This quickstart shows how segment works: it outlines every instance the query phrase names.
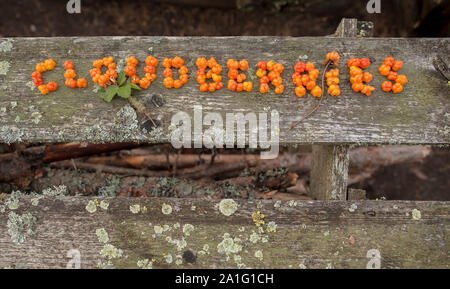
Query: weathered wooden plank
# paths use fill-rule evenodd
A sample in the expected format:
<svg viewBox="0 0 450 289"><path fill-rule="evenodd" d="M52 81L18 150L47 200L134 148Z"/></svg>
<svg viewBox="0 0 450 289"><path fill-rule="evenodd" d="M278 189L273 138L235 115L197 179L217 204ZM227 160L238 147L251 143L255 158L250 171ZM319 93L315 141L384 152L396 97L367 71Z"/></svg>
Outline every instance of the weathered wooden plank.
<svg viewBox="0 0 450 289"><path fill-rule="evenodd" d="M3 66L11 66L0 75L0 142L27 141L86 141L101 142L124 141L143 141L154 142L167 141L168 129L172 115L181 110L192 116L194 105L202 105L204 115L208 112L218 112L225 118L225 113L267 113L270 120L270 111L278 111L280 115L280 143L398 143L413 144L418 143L441 144L450 142L449 119L448 84L432 66L432 57L436 54L444 55L448 63L449 39L405 39L317 37L292 38L288 37L99 37L91 38L23 38L1 39L0 60ZM135 117L133 113L123 115L118 123L113 120L127 101L119 99L107 104L93 92L94 87L88 75L92 60L109 55L121 60L132 54L142 61L149 53L161 60L165 57L182 56L190 70L190 81L180 89L165 89L162 84L162 67L158 66L158 78L149 89L135 94L162 123L162 130L149 134L133 128ZM338 97L326 97L318 111L293 130L287 131L288 126L310 111L316 104L318 100L308 95L299 100L295 95L293 85L290 80L294 65L299 58L305 56L321 70L326 51L337 50L342 54L341 74L342 95ZM251 93L230 92L225 88L214 93L200 93L195 78L195 61L198 56L215 57L225 68L222 74L226 80L226 62L227 58L246 59L250 62L249 76L255 87ZM351 91L348 72L345 63L348 57L372 57L375 63L367 70L375 75L373 83L377 90L370 98ZM271 59L280 62L286 67L282 75L286 86L285 94L275 95L272 90L262 96L256 87L258 80L254 75L257 61ZM384 78L378 75L377 67L389 54L405 62L402 72L408 76L409 81L403 93L395 95L382 92L380 86ZM53 58L58 62L55 70L44 74L44 81L58 81L60 88L55 92L45 96L29 87L34 64L49 58ZM74 60L78 74L89 79L89 86L85 89L70 89L63 84L64 60ZM165 104L157 109L150 101L154 94L162 96Z"/></svg>
<svg viewBox="0 0 450 289"><path fill-rule="evenodd" d="M105 245L123 250L122 256L112 259L113 266L119 268L136 268L138 260L153 259L153 268L233 268L237 267L266 268L364 268L368 266L386 268L450 268L448 243L450 224L450 202L376 201L281 201L276 202L247 200L229 204L228 209L235 203L237 210L227 217L218 201L186 199L147 199L119 198L102 200L109 204L107 209L96 206L92 199L80 197L45 197L34 207L29 197L20 197L16 210L10 210L7 205L0 215L0 267L13 266L17 268L64 268L72 258L67 258L67 252L80 252L80 268L90 268L107 259L100 254ZM7 231L11 212L19 214L29 213L37 219L29 228L35 232L18 245L13 242L10 233L17 237L17 230ZM251 215L259 211L264 215L264 224L257 227ZM162 208L165 204L171 207L170 213L164 215ZM96 211L91 213L86 210L89 200ZM138 204L141 212L133 213L131 207ZM267 232L268 224L276 228L276 232ZM104 233L102 229L106 230L108 241Z"/></svg>

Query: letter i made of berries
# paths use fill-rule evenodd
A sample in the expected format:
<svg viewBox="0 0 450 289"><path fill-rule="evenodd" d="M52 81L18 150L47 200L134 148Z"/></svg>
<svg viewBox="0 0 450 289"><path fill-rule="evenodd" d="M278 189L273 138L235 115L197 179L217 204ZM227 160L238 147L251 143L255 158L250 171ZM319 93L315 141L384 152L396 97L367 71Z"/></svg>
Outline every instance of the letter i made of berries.
<svg viewBox="0 0 450 289"><path fill-rule="evenodd" d="M233 59L229 59L227 62L228 74L228 78L229 78L227 87L231 91L235 91L239 92L244 91L250 92L253 86L251 81L246 81L246 76L244 72L248 69L249 66L247 60L244 59L239 62ZM238 73L240 69L243 73Z"/></svg>
<svg viewBox="0 0 450 289"><path fill-rule="evenodd" d="M42 73L54 69L56 65L56 62L52 59L48 59L44 61L46 62L39 63L35 66L35 70L32 74L31 76L34 83L36 87L37 87L41 94L45 95L49 93L50 91L54 91L57 90L58 86L56 82L51 81L45 85L42 78Z"/></svg>
<svg viewBox="0 0 450 289"><path fill-rule="evenodd" d="M216 60L212 56L208 61L205 57L201 57L196 59L196 65L198 69L197 72L197 81L200 86L199 90L203 92L213 92L219 90L223 88L222 76L221 75L222 70L222 66L218 64ZM211 79L213 82L206 82L207 79ZM207 72L206 69L208 68L210 69Z"/></svg>
<svg viewBox="0 0 450 289"><path fill-rule="evenodd" d="M366 69L370 67L370 60L367 58L351 58L347 61L347 65L350 71L350 81L352 85L352 88L355 92L359 92L369 97L375 89L373 86L367 85L372 81L373 77L372 73L366 72L363 73L363 69Z"/></svg>
<svg viewBox="0 0 450 289"><path fill-rule="evenodd" d="M164 77L163 83L166 88L179 88L188 82L188 68L184 65L184 61L181 57L175 56L173 59L169 58L165 58L163 61L162 66L165 68L163 73ZM172 67L178 69L179 78L175 80L173 78L173 74Z"/></svg>
<svg viewBox="0 0 450 289"><path fill-rule="evenodd" d="M403 67L403 62L399 60L396 60L392 57L387 57L379 68L380 75L387 77L390 81L383 82L381 86L383 91L388 92L392 91L394 94L399 93L403 91L403 87L408 81L406 76L401 74L396 73ZM392 80L396 83L392 84Z"/></svg>
<svg viewBox="0 0 450 289"><path fill-rule="evenodd" d="M141 78L138 77L136 67L138 64L138 60L133 56L128 57L126 60L127 65L124 71L127 76L130 77L132 83L138 85L143 89L147 89L150 85L157 77L156 73L156 69L158 64L158 60L154 57L150 55L146 58L145 62L146 66L144 68L145 75Z"/></svg>

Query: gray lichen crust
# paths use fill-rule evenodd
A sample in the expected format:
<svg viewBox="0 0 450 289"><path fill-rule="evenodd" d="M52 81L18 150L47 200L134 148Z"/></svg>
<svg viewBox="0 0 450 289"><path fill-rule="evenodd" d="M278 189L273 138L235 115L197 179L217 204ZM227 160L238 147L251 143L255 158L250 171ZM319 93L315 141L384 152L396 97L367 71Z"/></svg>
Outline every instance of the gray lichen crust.
<svg viewBox="0 0 450 289"><path fill-rule="evenodd" d="M21 244L26 241L27 236L35 234L33 230L33 226L37 219L30 213L25 213L21 215L14 212L10 212L8 216L7 226L8 228L8 233L10 236L12 241L16 244Z"/></svg>

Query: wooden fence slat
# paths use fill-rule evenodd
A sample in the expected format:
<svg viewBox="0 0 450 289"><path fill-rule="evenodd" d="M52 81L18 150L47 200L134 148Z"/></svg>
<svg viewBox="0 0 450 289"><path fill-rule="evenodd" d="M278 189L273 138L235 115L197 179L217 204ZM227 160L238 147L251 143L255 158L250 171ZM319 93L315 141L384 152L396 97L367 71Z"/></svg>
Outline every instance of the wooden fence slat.
<svg viewBox="0 0 450 289"><path fill-rule="evenodd" d="M69 38L22 38L0 39L0 142L59 142L76 141L109 142L131 141L164 142L168 140L170 122L173 115L182 109L192 117L194 105L203 105L203 116L208 112L219 112L225 120L225 113L267 113L270 120L270 112L278 111L280 116L279 135L281 144L342 144L354 143L377 144L381 143L406 144L445 144L450 142L449 119L448 84L432 64L433 55L442 55L447 63L450 44L448 38L432 39L398 38L284 37L81 37ZM126 105L126 101L120 98L107 104L96 95L88 72L94 59L110 55L121 61L133 54L142 62L149 53L161 60L165 57L182 56L191 72L189 82L180 89L166 89L162 83L162 66L157 66L158 77L148 90L136 93L136 98L145 104L152 115L161 120L162 130L149 134L134 126L135 122L142 119L132 113L118 115L120 109ZM322 71L326 52L337 50L342 56L341 69L342 95L338 97L326 97L320 109L295 129L287 131L288 127L311 110L319 100L308 95L300 99L295 96L291 76L295 63L300 59L313 62ZM195 78L195 59L200 56L215 57L224 68L222 75L226 81L226 61L230 58L248 60L250 65L247 76L253 82L254 90L249 93L231 92L225 88L214 93L200 93ZM345 63L349 57L372 57L375 63L367 70L375 76L372 83L377 89L370 98L353 92L350 87L348 70ZM258 90L258 80L255 74L257 61L271 59L281 63L286 67L282 75L286 87L283 95L275 95L272 90L262 96ZM377 68L389 54L404 61L404 68L400 71L410 79L401 94L394 95L382 92L380 86L385 79L380 76ZM30 76L36 64L50 57L57 61L56 70L44 73L44 81L57 81L60 87L57 91L43 96L33 87ZM88 87L84 89L71 89L64 86L64 60L74 60L77 74L88 79ZM165 104L157 108L152 101L154 95L160 96Z"/></svg>
<svg viewBox="0 0 450 289"><path fill-rule="evenodd" d="M91 268L97 266L97 261L108 261L100 253L104 246L123 250L122 256L112 259L113 266L119 268L136 268L138 260L153 259L153 268L235 268L240 266L248 268L365 268L369 265L376 267L378 261L381 268L450 268L449 256L450 202L378 201L273 201L243 200L220 205L220 200L131 198L97 199L97 205L108 203L107 209L96 206L93 198L77 197L46 197L34 203L30 197L21 197L15 210L6 209L0 216L0 268L14 266L18 268L64 268L72 258L67 257L68 250L78 250L81 256L80 261L81 268ZM37 219L29 228L36 234L28 235L22 244L16 244L12 241L7 224L11 219L11 211L20 216L26 212ZM251 215L258 212L264 215L264 223L258 228ZM96 210L92 214L86 210L89 201ZM140 212L133 214L131 207L136 213L135 205L139 205ZM163 214L163 206L170 206L170 210L164 210L167 214ZM276 228L276 232L268 232L267 228ZM237 206L233 214L233 205Z"/></svg>

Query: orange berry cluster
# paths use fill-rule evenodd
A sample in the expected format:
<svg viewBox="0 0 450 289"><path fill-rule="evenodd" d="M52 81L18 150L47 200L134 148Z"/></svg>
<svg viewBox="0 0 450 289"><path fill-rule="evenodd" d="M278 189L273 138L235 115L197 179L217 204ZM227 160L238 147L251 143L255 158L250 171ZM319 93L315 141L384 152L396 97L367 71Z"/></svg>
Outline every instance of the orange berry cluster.
<svg viewBox="0 0 450 289"><path fill-rule="evenodd" d="M233 59L229 59L227 62L228 74L228 78L229 78L227 86L229 90L238 92L245 91L250 92L253 87L252 82L248 81L244 81L246 77L245 73L239 73L239 69L243 72L247 70L249 66L247 60L243 60L239 61L239 62Z"/></svg>
<svg viewBox="0 0 450 289"><path fill-rule="evenodd" d="M363 73L362 69L367 69L370 65L370 60L367 58L357 59L359 58L351 58L347 61L347 65L350 70L350 81L352 84L352 88L355 92L359 92L366 95L366 96L370 96L375 89L374 87L366 84L371 82L373 78L372 74L368 72Z"/></svg>
<svg viewBox="0 0 450 289"><path fill-rule="evenodd" d="M262 93L266 93L269 89L269 81L274 87L275 85L275 90L274 90L276 94L280 94L284 92L284 87L282 84L282 79L281 74L284 69L283 65L280 63L276 63L271 60L266 63L265 61L260 61L257 63L258 69L256 74L260 79L260 87L259 91ZM269 73L266 73L268 69Z"/></svg>
<svg viewBox="0 0 450 289"><path fill-rule="evenodd" d="M200 58L197 58L196 63L197 68L198 66L197 75L197 81L200 85L200 91L205 92L210 91L208 92L213 92L219 90L223 88L222 76L219 74L222 72L222 68L212 56L208 61L203 57ZM206 79L211 79L214 81L210 83L206 82ZM206 68L209 68L208 72L206 72Z"/></svg>
<svg viewBox="0 0 450 289"><path fill-rule="evenodd" d="M49 93L51 91L55 91L58 87L57 83L52 81L47 84L44 84L42 78L42 73L49 70L53 70L56 66L56 62L52 59L48 59L44 61L46 62L38 63L35 68L36 71L33 72L31 76L33 81L35 85L42 94L45 95Z"/></svg>
<svg viewBox="0 0 450 289"><path fill-rule="evenodd" d="M328 88L328 94L332 96L339 96L340 94L340 89L339 85L338 85L340 81L338 75L339 77L339 69L337 68L327 71L325 75Z"/></svg>
<svg viewBox="0 0 450 289"><path fill-rule="evenodd" d="M327 61L331 61L331 65L332 64L337 66L340 59L340 56L337 51L333 51L328 53L327 52L326 57Z"/></svg>
<svg viewBox="0 0 450 289"><path fill-rule="evenodd" d="M76 80L75 81L76 73L74 69L74 63L71 61L65 61L64 64L66 70L65 71L64 76L66 80L65 85L71 88L83 88L87 86L87 82L85 78L80 78Z"/></svg>
<svg viewBox="0 0 450 289"><path fill-rule="evenodd" d="M112 81L116 79L118 75L115 69L116 69L116 63L113 62L113 57L106 57L106 58L95 60L93 63L94 68L90 70L90 74L94 83L96 83L103 87L105 87L108 81ZM104 75L102 74L100 69L104 66L108 68Z"/></svg>
<svg viewBox="0 0 450 289"><path fill-rule="evenodd" d="M333 95L331 96L336 96L340 95L340 88L338 84L340 83L339 77L339 68L334 68L336 69L332 69L325 73L328 89L328 94ZM331 64L337 66L340 59L340 55L336 52L334 51L326 54L326 57L327 61L331 61Z"/></svg>
<svg viewBox="0 0 450 289"><path fill-rule="evenodd" d="M162 66L165 67L163 74L165 78L164 78L163 82L166 88L179 88L188 82L188 69L184 64L184 60L180 57L177 56L172 59L170 58L165 58L163 61ZM173 78L173 74L172 67L177 68L178 68L179 78L175 80Z"/></svg>
<svg viewBox="0 0 450 289"><path fill-rule="evenodd" d="M379 68L380 75L385 76L390 80L395 81L395 85L390 81L383 82L381 86L383 91L387 92L391 91L394 93L400 93L403 89L403 85L408 82L406 75L400 75L395 71L399 71L403 66L403 62L399 60L396 60L392 57L387 57Z"/></svg>
<svg viewBox="0 0 450 289"><path fill-rule="evenodd" d="M142 89L147 89L150 85L157 77L156 72L156 68L158 64L158 60L152 56L148 56L145 61L146 65L144 69L145 74L143 78L139 78L136 73L137 73L136 68L138 61L134 56L129 56L126 60L127 65L124 70L125 74L131 78L131 82L139 85Z"/></svg>
<svg viewBox="0 0 450 289"><path fill-rule="evenodd" d="M314 67L314 64L309 62L305 64L304 62L297 62L294 68L294 73L292 76L292 80L296 87L295 92L298 97L303 97L306 92L305 88L310 91L311 95L315 97L320 97L322 94L322 89L316 85L316 81L319 76L319 70Z"/></svg>

